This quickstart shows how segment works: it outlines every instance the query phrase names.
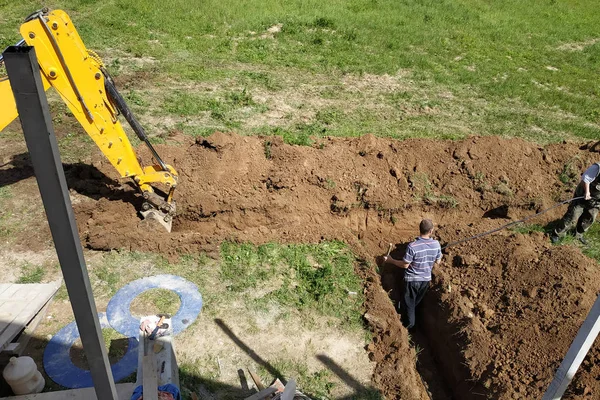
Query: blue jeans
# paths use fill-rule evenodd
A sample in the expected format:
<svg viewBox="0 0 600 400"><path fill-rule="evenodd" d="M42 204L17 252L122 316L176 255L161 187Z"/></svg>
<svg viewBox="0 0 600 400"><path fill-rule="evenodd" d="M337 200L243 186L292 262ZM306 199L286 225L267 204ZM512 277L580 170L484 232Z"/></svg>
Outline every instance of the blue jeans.
<svg viewBox="0 0 600 400"><path fill-rule="evenodd" d="M415 312L416 308L423 299L430 285L430 281L421 281L415 282L409 281L405 281L404 292L401 304L401 310L404 326L410 330L415 326Z"/></svg>

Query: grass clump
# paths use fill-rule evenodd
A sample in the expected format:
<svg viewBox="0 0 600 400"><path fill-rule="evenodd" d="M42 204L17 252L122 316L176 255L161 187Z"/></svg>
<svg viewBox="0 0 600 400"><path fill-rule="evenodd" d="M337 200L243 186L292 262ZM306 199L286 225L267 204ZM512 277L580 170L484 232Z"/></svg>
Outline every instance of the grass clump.
<svg viewBox="0 0 600 400"><path fill-rule="evenodd" d="M133 300L130 307L133 315L152 315L164 313L174 316L179 309L181 304L179 296L175 292L164 289L151 289L141 294Z"/></svg>
<svg viewBox="0 0 600 400"><path fill-rule="evenodd" d="M579 165L581 164L581 160L579 156L575 156L565 163L561 172L559 178L562 183L566 185L572 184L579 177L580 171Z"/></svg>
<svg viewBox="0 0 600 400"><path fill-rule="evenodd" d="M509 228L511 231L522 234L530 234L536 232L541 232L545 234L546 230L543 225L535 224L527 224L521 223L513 226Z"/></svg>
<svg viewBox="0 0 600 400"><path fill-rule="evenodd" d="M21 276L17 279L16 283L22 284L39 283L42 281L45 275L45 270L43 266L35 265L29 263L25 263L21 268Z"/></svg>
<svg viewBox="0 0 600 400"><path fill-rule="evenodd" d="M442 208L454 208L458 206L458 200L452 196L448 195L436 195L433 188L433 185L429 179L428 174L418 172L412 174L410 177L410 182L415 193L414 195L419 201L423 201L425 204L432 205L436 205Z"/></svg>

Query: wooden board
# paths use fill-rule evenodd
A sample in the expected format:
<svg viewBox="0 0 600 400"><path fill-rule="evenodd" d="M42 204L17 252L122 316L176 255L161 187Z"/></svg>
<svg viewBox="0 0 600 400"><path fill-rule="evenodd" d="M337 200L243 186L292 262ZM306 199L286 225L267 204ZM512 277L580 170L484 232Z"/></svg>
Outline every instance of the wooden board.
<svg viewBox="0 0 600 400"><path fill-rule="evenodd" d="M20 335L17 336L17 339L6 345L2 352L4 353L8 353L12 355L21 356L26 347L33 335L37 327L46 315L49 308L51 302L49 300L44 306L38 313L27 325Z"/></svg>
<svg viewBox="0 0 600 400"><path fill-rule="evenodd" d="M14 339L29 323L49 301L60 287L61 280L45 284L0 284L0 349L2 349Z"/></svg>
<svg viewBox="0 0 600 400"><path fill-rule="evenodd" d="M168 335L157 337L156 340L149 340L147 335L141 331L139 335L138 360L138 367L136 385L143 385L144 371L144 357L150 354L153 356L155 368L157 372L158 386L172 384L179 387L179 370L177 364L173 342L172 327L172 321L166 318L164 322L169 324ZM155 344L160 342L160 351L154 352Z"/></svg>
<svg viewBox="0 0 600 400"><path fill-rule="evenodd" d="M51 392L29 395L1 398L0 400L4 399L9 400L97 400L96 394L94 388L85 388L83 389L79 389ZM116 387L119 400L130 400L135 386L133 383L124 383L122 384L117 384Z"/></svg>
<svg viewBox="0 0 600 400"><path fill-rule="evenodd" d="M152 353L143 357L143 396L144 400L158 400L158 385L157 370L156 361Z"/></svg>

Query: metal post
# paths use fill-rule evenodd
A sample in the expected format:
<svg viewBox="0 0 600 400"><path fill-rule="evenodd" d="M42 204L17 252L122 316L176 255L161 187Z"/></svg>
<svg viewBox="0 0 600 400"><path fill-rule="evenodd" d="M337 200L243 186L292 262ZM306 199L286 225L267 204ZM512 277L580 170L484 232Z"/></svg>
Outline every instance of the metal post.
<svg viewBox="0 0 600 400"><path fill-rule="evenodd" d="M563 395L589 350L593 344L600 331L600 295L596 300L573 342L561 364L557 370L554 378L541 400L559 400Z"/></svg>
<svg viewBox="0 0 600 400"><path fill-rule="evenodd" d="M52 123L46 96L41 79L37 58L33 47L24 46L18 47L12 46L4 51L4 59L30 156L39 188L70 300L98 399L107 400L118 400L116 389L105 346L80 241Z"/></svg>

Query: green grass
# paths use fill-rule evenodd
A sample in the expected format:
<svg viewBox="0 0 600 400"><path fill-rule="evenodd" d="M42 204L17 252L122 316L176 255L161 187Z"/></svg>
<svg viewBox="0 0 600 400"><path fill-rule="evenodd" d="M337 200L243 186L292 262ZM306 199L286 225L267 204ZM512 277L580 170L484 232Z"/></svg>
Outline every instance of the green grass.
<svg viewBox="0 0 600 400"><path fill-rule="evenodd" d="M338 242L325 242L317 245L307 244L287 245L269 244L258 246L250 244L240 244L225 242L221 247L221 275L230 291L238 293L267 291L264 295L248 300L259 308L266 308L270 302L304 311L315 311L321 315L335 318L340 324L353 328L362 326L361 317L362 294L350 296L348 292L360 293L361 283L354 271L354 257L345 244Z"/></svg>
<svg viewBox="0 0 600 400"><path fill-rule="evenodd" d="M588 245L583 245L577 240L572 231L559 240L555 245L574 245L579 246L584 254L600 263L600 225L597 220L584 235L584 237L587 241ZM545 229L542 227L535 225L533 231L544 231L549 234L552 231L553 227L549 226Z"/></svg>
<svg viewBox="0 0 600 400"><path fill-rule="evenodd" d="M251 0L242 6L231 0L209 0L192 9L182 0L165 4L156 0L117 0L106 2L79 0L48 0L46 6L68 10L86 44L106 58L110 69L119 75L154 74L155 80L137 79L128 84L126 97L144 115L166 114L177 119L192 134L199 125L214 129L232 129L244 134L265 133L276 127L296 137L300 133L312 136L355 136L367 133L397 138L416 137L461 138L471 134L516 136L540 142L555 142L567 138L596 138L599 134L600 99L590 71L596 71L600 54L597 30L599 20L594 0L571 2L548 0L485 2L477 0L388 0L310 1ZM39 1L27 0L17 3L0 0L0 48L19 40L18 27L25 16L39 7ZM282 109L276 102L284 102L290 116L271 120L258 118L265 111ZM271 33L267 29L280 24L280 31ZM144 89L157 87L153 95Z"/></svg>
<svg viewBox="0 0 600 400"><path fill-rule="evenodd" d="M2 202L13 197L13 193L10 187L11 186L4 186L0 187L0 202Z"/></svg>
<svg viewBox="0 0 600 400"><path fill-rule="evenodd" d="M588 256L595 259L600 263L600 226L597 221L588 231L585 236L588 241L588 246L583 246L583 252Z"/></svg>
<svg viewBox="0 0 600 400"><path fill-rule="evenodd" d="M151 289L138 296L132 303L131 308L136 310L143 311L143 315L160 314L164 313L174 315L179 309L181 302L179 296L175 293L169 290L163 289Z"/></svg>
<svg viewBox="0 0 600 400"><path fill-rule="evenodd" d="M538 224L527 224L521 223L513 226L509 228L511 231L523 234L529 234L535 232L540 232L545 233L546 229L542 226Z"/></svg>
<svg viewBox="0 0 600 400"><path fill-rule="evenodd" d="M120 342L124 342L122 340L127 338L111 328L102 328L102 333L105 345L110 359L119 360L123 357L126 351L127 347L122 346Z"/></svg>
<svg viewBox="0 0 600 400"><path fill-rule="evenodd" d="M35 283L40 283L43 279L45 275L45 270L43 266L33 265L27 262L21 268L21 276L17 279L16 283L24 284Z"/></svg>

